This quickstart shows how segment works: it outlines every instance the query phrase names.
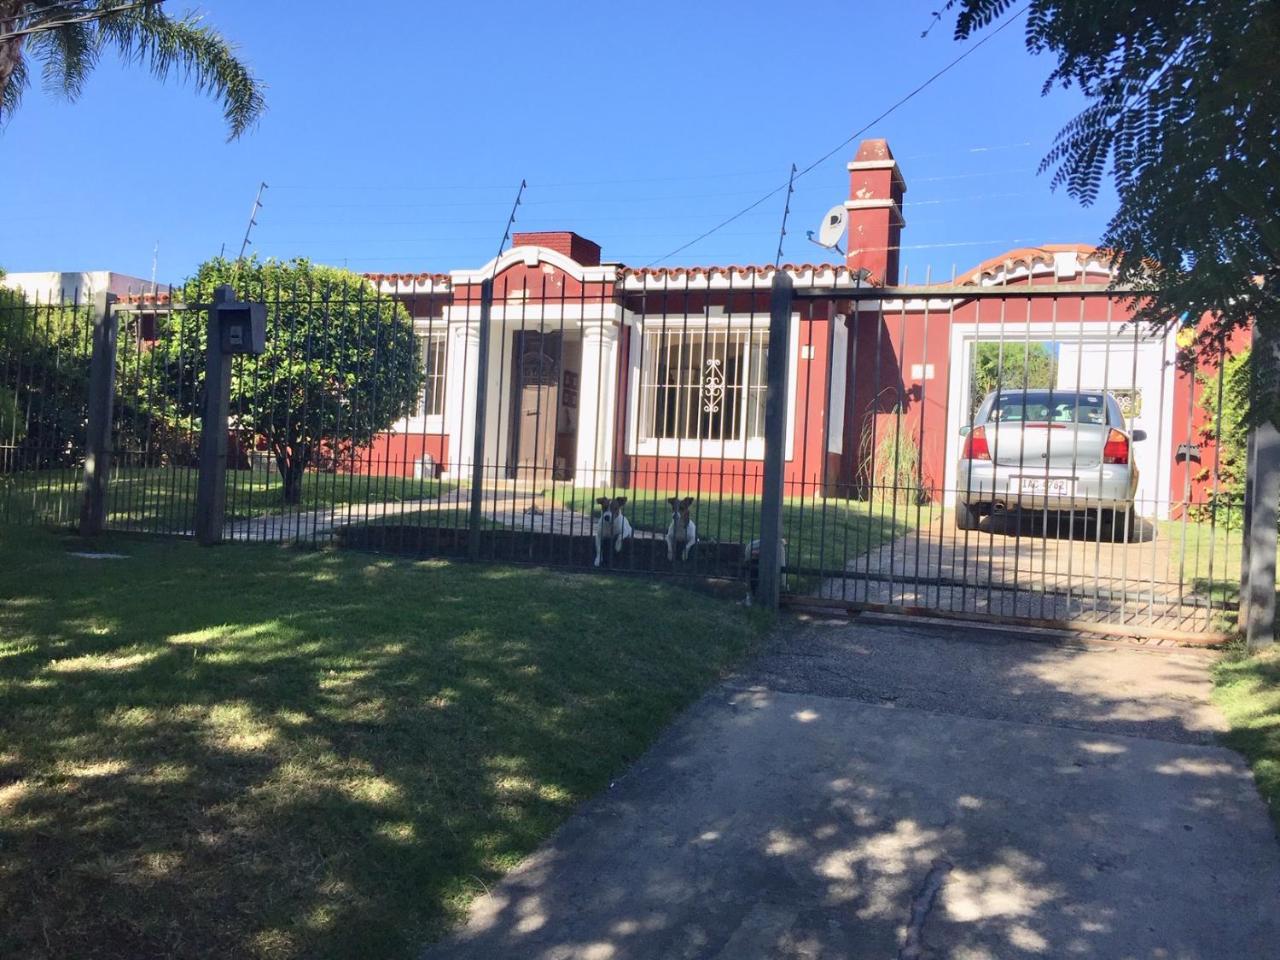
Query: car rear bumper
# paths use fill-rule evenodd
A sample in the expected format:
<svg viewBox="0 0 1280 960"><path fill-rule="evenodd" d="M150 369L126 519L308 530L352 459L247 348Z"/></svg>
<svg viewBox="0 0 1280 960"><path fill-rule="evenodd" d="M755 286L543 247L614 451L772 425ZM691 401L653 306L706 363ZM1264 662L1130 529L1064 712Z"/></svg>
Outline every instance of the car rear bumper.
<svg viewBox="0 0 1280 960"><path fill-rule="evenodd" d="M1038 470L1000 465L979 461L961 461L957 474L956 499L973 507L1066 511L1126 510L1132 507L1136 488L1136 475L1128 465L1104 465L1075 472L1063 469Z"/></svg>

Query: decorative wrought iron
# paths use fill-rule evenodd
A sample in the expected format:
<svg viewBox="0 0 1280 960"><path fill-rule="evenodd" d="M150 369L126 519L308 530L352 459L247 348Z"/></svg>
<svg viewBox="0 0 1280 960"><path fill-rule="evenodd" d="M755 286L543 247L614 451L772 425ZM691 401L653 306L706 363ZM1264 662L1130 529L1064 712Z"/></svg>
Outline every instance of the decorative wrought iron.
<svg viewBox="0 0 1280 960"><path fill-rule="evenodd" d="M712 414L719 412L724 396L724 387L725 381L722 369L722 360L717 357L711 357L706 360L702 386L703 404L703 411Z"/></svg>

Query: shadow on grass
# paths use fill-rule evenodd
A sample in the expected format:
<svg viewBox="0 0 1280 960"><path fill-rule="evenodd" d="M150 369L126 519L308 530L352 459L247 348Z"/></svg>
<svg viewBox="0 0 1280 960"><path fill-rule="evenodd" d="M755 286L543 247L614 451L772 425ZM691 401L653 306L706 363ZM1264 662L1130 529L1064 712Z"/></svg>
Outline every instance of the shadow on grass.
<svg viewBox="0 0 1280 960"><path fill-rule="evenodd" d="M610 584L608 603L599 603L598 582L533 569L471 568L254 545L201 550L189 544L109 538L96 548L123 553L124 559L87 560L67 555L83 544L38 532L0 531L0 729L0 955L39 957L408 956L458 917L461 909L643 750L667 721L748 648L764 622L738 608L641 580Z"/></svg>

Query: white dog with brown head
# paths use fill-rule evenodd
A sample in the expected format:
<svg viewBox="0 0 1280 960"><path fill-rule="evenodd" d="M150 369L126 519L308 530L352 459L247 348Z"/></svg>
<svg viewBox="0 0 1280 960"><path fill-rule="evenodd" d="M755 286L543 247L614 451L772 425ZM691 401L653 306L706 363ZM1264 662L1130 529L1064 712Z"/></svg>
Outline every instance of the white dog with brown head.
<svg viewBox="0 0 1280 960"><path fill-rule="evenodd" d="M695 501L694 497L672 498L667 499L673 513L666 535L668 560L673 562L677 548L682 548L682 559L687 561L691 551L697 542L697 531L696 524L692 518L690 510Z"/></svg>
<svg viewBox="0 0 1280 960"><path fill-rule="evenodd" d="M600 498L596 501L602 511L596 523L595 538L595 567L601 566L606 543L612 540L614 553L619 553L622 549L624 541L632 536L633 529L622 511L628 498L624 497Z"/></svg>

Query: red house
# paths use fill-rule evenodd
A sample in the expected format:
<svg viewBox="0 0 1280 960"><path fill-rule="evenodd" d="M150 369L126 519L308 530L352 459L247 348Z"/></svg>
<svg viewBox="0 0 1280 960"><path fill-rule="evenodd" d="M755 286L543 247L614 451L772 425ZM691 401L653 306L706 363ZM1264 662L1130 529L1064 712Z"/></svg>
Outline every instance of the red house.
<svg viewBox="0 0 1280 960"><path fill-rule="evenodd" d="M421 337L426 386L419 411L379 438L365 456L366 469L389 474L472 476L479 381L486 379L482 470L498 484L561 480L582 486L712 492L759 490L762 476L765 378L773 265L637 268L602 260L600 245L571 232L515 233L512 248L483 266L440 274L368 274L381 291L405 302ZM1199 442L1201 382L1178 368L1178 324L1139 330L1122 298L1103 294L1111 276L1107 260L1086 244L1055 244L1009 251L940 284L901 286L898 279L906 181L885 140L866 140L848 166L848 253L843 263L785 265L798 294L788 343L786 480L796 495L865 496L886 450L911 449L923 494L950 503L961 428L972 409L980 344L1036 347L1052 356L1059 388L1110 389L1149 440L1134 447L1140 472L1139 512L1164 516L1201 491L1197 476L1213 454ZM486 358L481 358L481 286L487 278L495 285Z"/></svg>

